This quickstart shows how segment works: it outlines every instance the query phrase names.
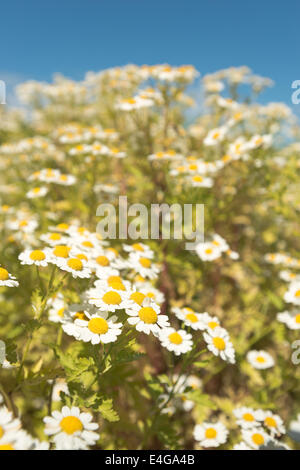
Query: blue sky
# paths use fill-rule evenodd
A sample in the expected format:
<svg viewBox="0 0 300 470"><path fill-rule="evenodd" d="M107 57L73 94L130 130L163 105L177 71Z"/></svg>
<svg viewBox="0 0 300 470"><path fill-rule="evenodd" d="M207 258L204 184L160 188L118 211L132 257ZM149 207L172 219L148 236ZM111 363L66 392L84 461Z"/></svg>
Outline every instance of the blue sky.
<svg viewBox="0 0 300 470"><path fill-rule="evenodd" d="M173 65L192 63L203 75L228 66L249 65L255 73L271 77L277 84L264 95L266 100L290 102L292 80L300 79L300 14L300 2L296 0L275 1L266 0L84 0L10 0L1 5L0 50L0 79L7 80L11 84L27 79L50 80L53 73L58 72L75 79L81 79L87 70L97 70L127 63L148 64L168 62Z"/></svg>

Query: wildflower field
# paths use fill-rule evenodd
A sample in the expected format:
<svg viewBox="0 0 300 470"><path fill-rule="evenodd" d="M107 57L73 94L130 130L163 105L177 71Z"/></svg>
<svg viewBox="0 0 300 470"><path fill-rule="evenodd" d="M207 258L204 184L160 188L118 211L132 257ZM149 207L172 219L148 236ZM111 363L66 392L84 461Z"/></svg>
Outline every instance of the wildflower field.
<svg viewBox="0 0 300 470"><path fill-rule="evenodd" d="M151 66L130 65L87 74L81 83L56 75L52 84L32 81L19 85L16 91L24 108L0 107L0 226L1 234L0 285L0 450L210 449L242 450L267 448L297 449L300 431L300 258L299 223L300 129L290 109L284 103L259 104L261 94L273 81L256 75L246 66L225 69L203 77L191 66L172 67L166 64ZM188 251L185 238L165 237L161 218L157 237L119 236L118 197L126 195L128 204L141 204L151 211L152 204L204 205L204 238ZM116 235L107 238L96 228L102 219L96 209L105 204L116 209ZM176 214L171 213L169 223L175 226Z"/></svg>

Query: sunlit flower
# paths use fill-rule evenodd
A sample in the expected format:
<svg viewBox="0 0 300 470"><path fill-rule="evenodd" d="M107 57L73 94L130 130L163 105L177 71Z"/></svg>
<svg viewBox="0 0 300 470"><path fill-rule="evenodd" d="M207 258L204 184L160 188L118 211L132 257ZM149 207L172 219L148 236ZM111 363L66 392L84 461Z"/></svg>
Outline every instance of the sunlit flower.
<svg viewBox="0 0 300 470"><path fill-rule="evenodd" d="M234 408L233 412L237 420L237 424L243 428L244 429L251 429L255 427L261 427L261 422L263 419L263 414L262 410L254 410L253 408L245 407L241 407L239 408Z"/></svg>
<svg viewBox="0 0 300 470"><path fill-rule="evenodd" d="M284 296L284 300L289 303L291 303L295 305L300 306L300 282L292 282L289 286L289 288L287 292L286 292Z"/></svg>
<svg viewBox="0 0 300 470"><path fill-rule="evenodd" d="M90 446L94 445L99 438L99 434L94 431L98 428L98 424L92 422L92 415L88 413L82 413L78 407L73 407L71 408L64 406L61 411L53 411L51 416L44 417L45 427L45 434L49 435L53 441L57 450L86 450Z"/></svg>
<svg viewBox="0 0 300 470"><path fill-rule="evenodd" d="M183 321L184 324L188 327L190 327L195 330L203 330L206 328L206 324L203 322L203 318L202 315L196 312L192 309L187 307L183 308L173 307L172 311L176 316L179 320Z"/></svg>
<svg viewBox="0 0 300 470"><path fill-rule="evenodd" d="M0 267L0 287L4 286L7 287L17 287L19 284L15 277L10 274L4 267Z"/></svg>
<svg viewBox="0 0 300 470"><path fill-rule="evenodd" d="M242 431L242 435L244 442L250 446L250 447L254 449L258 449L266 444L270 438L270 436L261 428L255 428L253 429L243 429Z"/></svg>
<svg viewBox="0 0 300 470"><path fill-rule="evenodd" d="M162 328L165 328L170 326L169 320L167 315L162 315L160 312L160 307L155 303L148 298L148 299L143 300L142 304L135 303L132 307L126 309L126 312L129 317L127 320L129 324L134 325L137 331L143 332L149 335L151 331L156 337L160 332ZM133 300L134 296L140 294L136 292L131 295L130 299Z"/></svg>
<svg viewBox="0 0 300 470"><path fill-rule="evenodd" d="M262 369L267 369L273 367L275 363L273 358L270 354L265 351L261 350L260 351L252 350L247 353L247 360L254 368L264 370Z"/></svg>
<svg viewBox="0 0 300 470"><path fill-rule="evenodd" d="M51 260L50 261L49 249L45 248L47 249L26 250L19 255L18 259L20 260L22 265L31 265L35 264L37 266L46 267Z"/></svg>
<svg viewBox="0 0 300 470"><path fill-rule="evenodd" d="M206 422L202 424L197 424L194 428L194 438L202 447L207 448L214 447L218 447L226 442L228 434L228 431L222 422L212 423Z"/></svg>
<svg viewBox="0 0 300 470"><path fill-rule="evenodd" d="M62 327L65 332L79 340L86 342L90 342L93 344L99 344L100 342L104 344L115 342L121 333L122 323L116 323L117 318L115 315L110 317L108 313L103 311L92 314L86 310L84 312L84 317L79 317L75 318L74 322L65 322Z"/></svg>
<svg viewBox="0 0 300 470"><path fill-rule="evenodd" d="M225 329L220 327L216 327L216 328L208 330L203 336L207 344L208 349L216 356L220 356L223 360L233 364L235 361L235 351L229 337L228 333Z"/></svg>
<svg viewBox="0 0 300 470"><path fill-rule="evenodd" d="M177 356L189 352L192 348L193 344L192 339L192 335L187 333L183 330L176 330L170 327L171 328L165 328L161 330L159 334L159 338L161 342L163 347L174 353Z"/></svg>
<svg viewBox="0 0 300 470"><path fill-rule="evenodd" d="M31 199L45 196L47 194L48 190L46 187L35 187L27 192L26 195L29 199Z"/></svg>

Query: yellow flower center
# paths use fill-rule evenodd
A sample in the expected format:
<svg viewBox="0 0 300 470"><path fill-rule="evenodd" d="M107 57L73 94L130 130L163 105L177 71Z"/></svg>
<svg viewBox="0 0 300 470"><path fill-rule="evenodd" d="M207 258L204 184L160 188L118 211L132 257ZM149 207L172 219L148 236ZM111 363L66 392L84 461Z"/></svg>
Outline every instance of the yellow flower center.
<svg viewBox="0 0 300 470"><path fill-rule="evenodd" d="M296 291L295 296L296 297L300 297L300 289Z"/></svg>
<svg viewBox="0 0 300 470"><path fill-rule="evenodd" d="M214 251L210 248L207 248L205 251L206 254L210 254Z"/></svg>
<svg viewBox="0 0 300 470"><path fill-rule="evenodd" d="M193 180L196 182L203 182L203 177L199 176L194 176Z"/></svg>
<svg viewBox="0 0 300 470"><path fill-rule="evenodd" d="M4 434L4 431L2 427L0 425L0 438L2 438Z"/></svg>
<svg viewBox="0 0 300 470"><path fill-rule="evenodd" d="M109 329L108 324L106 320L102 318L93 318L89 321L88 326L89 330L93 333L98 334L103 334L107 333L108 329Z"/></svg>
<svg viewBox="0 0 300 470"><path fill-rule="evenodd" d="M153 308L151 307L144 307L139 310L139 317L144 323L148 324L152 324L156 323L157 319L157 314Z"/></svg>
<svg viewBox="0 0 300 470"><path fill-rule="evenodd" d="M155 294L152 292L148 292L147 294L147 298L148 297L152 299L155 298Z"/></svg>
<svg viewBox="0 0 300 470"><path fill-rule="evenodd" d="M109 276L107 280L107 284L111 287L113 285L111 284L120 283L122 284L122 280L120 276Z"/></svg>
<svg viewBox="0 0 300 470"><path fill-rule="evenodd" d="M108 285L112 288L116 290L120 290L125 291L126 289L123 283L118 281L116 282L112 282Z"/></svg>
<svg viewBox="0 0 300 470"><path fill-rule="evenodd" d="M218 337L214 337L213 339L213 343L215 347L219 350L224 350L226 346L225 342L222 338Z"/></svg>
<svg viewBox="0 0 300 470"><path fill-rule="evenodd" d="M45 259L46 257L43 251L39 250L35 250L31 252L29 257L30 257L31 260L36 261L41 261Z"/></svg>
<svg viewBox="0 0 300 470"><path fill-rule="evenodd" d="M144 251L144 248L140 245L142 244L136 243L132 245L132 248L137 251Z"/></svg>
<svg viewBox="0 0 300 470"><path fill-rule="evenodd" d="M4 281L9 279L9 274L7 270L3 268L0 267L0 281Z"/></svg>
<svg viewBox="0 0 300 470"><path fill-rule="evenodd" d="M143 258L143 257L139 259L140 264L145 268L149 268L151 265L151 261L147 258Z"/></svg>
<svg viewBox="0 0 300 470"><path fill-rule="evenodd" d="M274 418L272 417L266 417L264 421L265 425L268 427L276 427L277 425L277 424Z"/></svg>
<svg viewBox="0 0 300 470"><path fill-rule="evenodd" d="M135 292L131 294L130 299L131 300L132 300L136 303L140 305L142 305L143 302L145 298L145 295L143 293L139 292Z"/></svg>
<svg viewBox="0 0 300 470"><path fill-rule="evenodd" d="M60 317L63 317L64 313L64 308L62 308L57 311L57 315Z"/></svg>
<svg viewBox="0 0 300 470"><path fill-rule="evenodd" d="M83 265L82 261L77 258L72 258L67 261L67 265L73 270L77 271L81 271L83 269Z"/></svg>
<svg viewBox="0 0 300 470"><path fill-rule="evenodd" d="M64 432L70 435L73 434L78 431L82 431L83 427L82 423L79 418L78 418L74 416L68 416L63 418L60 422L60 426L63 432Z"/></svg>
<svg viewBox="0 0 300 470"><path fill-rule="evenodd" d="M82 253L80 253L76 255L76 258L80 259L78 260L83 260L88 261L88 257L84 254Z"/></svg>
<svg viewBox="0 0 300 470"><path fill-rule="evenodd" d="M88 241L84 241L82 244L82 246L90 248L93 248L94 246L92 242Z"/></svg>
<svg viewBox="0 0 300 470"><path fill-rule="evenodd" d="M299 325L300 321L300 313L296 315L295 318L296 323L298 323Z"/></svg>
<svg viewBox="0 0 300 470"><path fill-rule="evenodd" d="M64 258L67 258L69 255L70 247L63 245L58 245L54 248L53 253L56 257Z"/></svg>
<svg viewBox="0 0 300 470"><path fill-rule="evenodd" d="M58 233L52 233L49 238L51 240L52 240L56 241L61 239L61 235Z"/></svg>
<svg viewBox="0 0 300 470"><path fill-rule="evenodd" d="M33 193L38 194L40 192L41 188L40 187L36 187L34 188L33 189Z"/></svg>
<svg viewBox="0 0 300 470"><path fill-rule="evenodd" d="M254 433L252 436L252 439L255 444L259 446L264 444L265 441L263 436L262 435L258 433Z"/></svg>
<svg viewBox="0 0 300 470"><path fill-rule="evenodd" d="M80 311L81 312L76 312L74 316L74 319L87 320L87 317L86 317L84 312Z"/></svg>
<svg viewBox="0 0 300 470"><path fill-rule="evenodd" d="M61 223L57 225L57 229L64 231L68 229L69 227L69 225L65 223Z"/></svg>
<svg viewBox="0 0 300 470"><path fill-rule="evenodd" d="M198 321L198 320L197 316L193 313L190 313L186 315L186 319L193 323Z"/></svg>
<svg viewBox="0 0 300 470"><path fill-rule="evenodd" d="M98 256L96 259L97 264L99 264L99 265L104 267L109 265L109 259L105 256Z"/></svg>
<svg viewBox="0 0 300 470"><path fill-rule="evenodd" d="M208 439L212 439L216 438L217 434L217 431L213 428L210 428L206 429L205 433L205 437Z"/></svg>
<svg viewBox="0 0 300 470"><path fill-rule="evenodd" d="M11 450L15 450L13 446L10 444L3 444L5 445L0 445L0 450L8 451Z"/></svg>
<svg viewBox="0 0 300 470"><path fill-rule="evenodd" d="M208 323L209 328L214 329L218 326L220 325L216 322L214 321L212 321Z"/></svg>
<svg viewBox="0 0 300 470"><path fill-rule="evenodd" d="M183 340L182 339L181 335L178 332L174 332L170 334L169 337L170 342L177 345L181 344Z"/></svg>
<svg viewBox="0 0 300 470"><path fill-rule="evenodd" d="M119 305L122 301L121 295L114 291L109 291L105 293L102 298L103 302L107 304L108 305Z"/></svg>
<svg viewBox="0 0 300 470"><path fill-rule="evenodd" d="M254 418L252 414L250 413L246 413L243 415L243 419L246 421L250 422L254 421Z"/></svg>
<svg viewBox="0 0 300 470"><path fill-rule="evenodd" d="M262 356L257 356L256 361L260 363L264 363L265 362L265 358Z"/></svg>
<svg viewBox="0 0 300 470"><path fill-rule="evenodd" d="M217 139L220 135L220 133L219 132L215 132L212 137L214 138L212 139Z"/></svg>

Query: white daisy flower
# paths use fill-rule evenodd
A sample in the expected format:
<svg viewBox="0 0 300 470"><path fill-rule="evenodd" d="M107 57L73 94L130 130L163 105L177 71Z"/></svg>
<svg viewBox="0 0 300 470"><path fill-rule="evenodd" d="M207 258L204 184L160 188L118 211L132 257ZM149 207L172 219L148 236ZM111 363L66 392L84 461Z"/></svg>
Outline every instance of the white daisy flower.
<svg viewBox="0 0 300 470"><path fill-rule="evenodd" d="M71 273L74 278L90 278L91 276L91 271L88 266L85 260L74 256L66 259L64 258L57 262L57 265L60 269Z"/></svg>
<svg viewBox="0 0 300 470"><path fill-rule="evenodd" d="M77 180L75 176L71 175L63 174L59 175L53 182L54 183L66 186L70 186L76 183Z"/></svg>
<svg viewBox="0 0 300 470"><path fill-rule="evenodd" d="M213 182L212 178L208 177L205 177L201 175L194 175L190 177L189 176L188 180L194 188L195 187L204 187L209 188L213 186Z"/></svg>
<svg viewBox="0 0 300 470"><path fill-rule="evenodd" d="M203 321L202 315L198 313L197 313L192 309L187 307L183 308L173 307L172 311L179 320L183 321L186 326L190 327L195 330L203 330L206 328L206 324Z"/></svg>
<svg viewBox="0 0 300 470"><path fill-rule="evenodd" d="M234 251L230 249L228 249L227 251L226 249L226 254L233 260L238 260L240 256L239 253Z"/></svg>
<svg viewBox="0 0 300 470"><path fill-rule="evenodd" d="M192 335L187 333L183 330L176 330L170 326L169 328L165 328L160 331L159 335L159 339L164 347L170 351L177 355L183 354L189 352L192 348L193 344L192 339Z"/></svg>
<svg viewBox="0 0 300 470"><path fill-rule="evenodd" d="M243 439L247 445L254 449L258 449L262 446L267 445L265 444L269 441L270 437L262 428L255 428L253 429L242 429L242 435Z"/></svg>
<svg viewBox="0 0 300 470"><path fill-rule="evenodd" d="M208 348L214 355L219 356L225 361L231 363L235 363L235 351L229 337L228 333L225 329L220 327L216 327L215 329L209 329L208 332L204 333L203 336Z"/></svg>
<svg viewBox="0 0 300 470"><path fill-rule="evenodd" d="M19 283L14 276L11 275L5 268L1 267L0 268L0 287L4 287L2 286L9 287L16 287L20 284Z"/></svg>
<svg viewBox="0 0 300 470"><path fill-rule="evenodd" d="M167 315L160 314L160 307L155 303L148 298L143 301L141 306L137 303L131 307L126 309L126 313L130 318L127 319L128 323L135 326L137 331L142 332L149 335L151 331L156 337L159 334L162 328L170 327L169 319ZM133 294L137 294L136 292Z"/></svg>
<svg viewBox="0 0 300 470"><path fill-rule="evenodd" d="M26 193L26 196L30 199L41 197L45 196L48 192L48 188L44 187L34 187Z"/></svg>
<svg viewBox="0 0 300 470"><path fill-rule="evenodd" d="M14 420L13 415L5 406L1 406L3 407L0 407L0 439L5 433L19 430L21 427L21 423L19 419L15 419Z"/></svg>
<svg viewBox="0 0 300 470"><path fill-rule="evenodd" d="M18 258L21 262L22 265L33 265L33 264L37 266L46 267L51 262L49 248L44 248L46 249L42 249L32 250L28 249L21 253L18 257Z"/></svg>
<svg viewBox="0 0 300 470"><path fill-rule="evenodd" d="M286 292L284 296L284 300L289 303L300 306L300 282L292 282L289 286L289 288L287 292Z"/></svg>
<svg viewBox="0 0 300 470"><path fill-rule="evenodd" d="M90 314L87 310L84 312L87 319L76 318L74 322L65 322L63 325L63 330L68 334L75 337L78 340L86 342L90 342L93 344L99 344L100 342L104 344L115 342L121 333L122 323L116 323L117 318L115 315L109 318L108 317L108 312L98 312L94 314Z"/></svg>
<svg viewBox="0 0 300 470"><path fill-rule="evenodd" d="M69 395L69 391L68 386L65 379L61 378L57 378L59 379L56 379L52 390L52 401L55 402L60 402L61 400L61 393L63 393L67 395Z"/></svg>
<svg viewBox="0 0 300 470"><path fill-rule="evenodd" d="M215 316L211 316L206 312L200 314L201 316L202 322L204 323L205 327L205 329L209 330L213 330L216 328L221 326L219 319Z"/></svg>
<svg viewBox="0 0 300 470"><path fill-rule="evenodd" d="M279 274L280 279L284 280L286 282L299 282L300 284L300 275L297 274L293 272L286 270L281 270Z"/></svg>
<svg viewBox="0 0 300 470"><path fill-rule="evenodd" d="M148 246L142 243L135 243L131 245L125 244L123 244L123 247L124 251L131 253L131 252L136 253L141 256L147 258L153 258L154 253L153 252Z"/></svg>
<svg viewBox="0 0 300 470"><path fill-rule="evenodd" d="M255 427L261 427L261 422L263 418L263 414L262 410L254 410L253 408L247 407L240 407L235 409L234 408L233 412L237 420L237 424L243 428L244 429L251 429Z"/></svg>
<svg viewBox="0 0 300 470"><path fill-rule="evenodd" d="M146 257L140 255L136 253L131 252L128 259L128 266L133 269L144 278L146 278L153 279L157 277L160 270L156 264L152 263L150 259Z"/></svg>
<svg viewBox="0 0 300 470"><path fill-rule="evenodd" d="M252 350L247 353L247 360L254 368L259 369L261 370L266 369L273 367L275 363L273 358L270 354L263 350L258 351L256 350Z"/></svg>
<svg viewBox="0 0 300 470"><path fill-rule="evenodd" d="M59 293L55 298L52 298L48 300L47 304L50 308L49 309L48 316L49 320L55 323L62 323L64 318L64 313L66 308L66 304L62 295L62 294Z"/></svg>
<svg viewBox="0 0 300 470"><path fill-rule="evenodd" d="M213 244L219 248L222 252L224 251L225 253L228 249L229 251L229 246L225 239L219 235L217 234L213 234L212 237L212 244Z"/></svg>
<svg viewBox="0 0 300 470"><path fill-rule="evenodd" d="M180 160L184 157L182 155L177 153L175 150L171 149L170 150L160 151L155 153L148 156L149 161L157 161Z"/></svg>
<svg viewBox="0 0 300 470"><path fill-rule="evenodd" d="M70 257L71 247L67 245L56 245L56 246L52 248L49 252L50 262L58 266L62 261Z"/></svg>
<svg viewBox="0 0 300 470"><path fill-rule="evenodd" d="M52 436L52 439L55 444L57 450L86 450L90 446L94 445L99 438L100 437L98 433L94 432L98 427L98 423L92 423L92 415L89 413L82 413L78 407L73 407L71 408L64 406L61 411L53 411L52 416L48 416L43 419L46 425L44 430L45 434Z"/></svg>
<svg viewBox="0 0 300 470"><path fill-rule="evenodd" d="M252 448L242 441L234 445L233 450L239 450L237 451L248 450L246 451L250 450L254 450Z"/></svg>
<svg viewBox="0 0 300 470"><path fill-rule="evenodd" d="M300 329L300 308L299 310L287 311L281 312L277 314L277 320L281 322L282 323L286 324L287 327L293 330L297 330Z"/></svg>
<svg viewBox="0 0 300 470"><path fill-rule="evenodd" d="M203 141L204 145L208 146L212 146L216 145L222 141L223 141L226 135L228 129L224 126L218 128L216 128L209 131L209 132Z"/></svg>
<svg viewBox="0 0 300 470"><path fill-rule="evenodd" d="M41 235L40 239L44 242L51 246L66 244L68 240L68 238L60 233L56 232L49 232L49 233Z"/></svg>
<svg viewBox="0 0 300 470"><path fill-rule="evenodd" d="M214 244L211 242L203 242L205 243L200 243L196 245L196 249L195 247L196 252L202 261L212 261L219 258L221 256L222 252L219 247L218 247Z"/></svg>
<svg viewBox="0 0 300 470"><path fill-rule="evenodd" d="M194 428L194 433L193 431L194 438L202 447L207 448L214 447L218 447L226 442L228 434L228 431L225 426L221 422L213 423L206 422L202 424L197 424Z"/></svg>
<svg viewBox="0 0 300 470"><path fill-rule="evenodd" d="M264 425L273 437L278 435L285 434L286 430L282 420L281 417L276 414L274 414L270 411L267 410L262 413L262 420Z"/></svg>
<svg viewBox="0 0 300 470"><path fill-rule="evenodd" d="M105 287L94 288L90 289L87 293L88 302L93 305L97 307L102 311L108 311L115 312L116 310L125 309L132 305L132 301L129 300L130 291L125 290L119 288L122 287L118 285L116 290L112 287Z"/></svg>

